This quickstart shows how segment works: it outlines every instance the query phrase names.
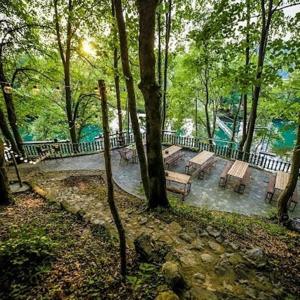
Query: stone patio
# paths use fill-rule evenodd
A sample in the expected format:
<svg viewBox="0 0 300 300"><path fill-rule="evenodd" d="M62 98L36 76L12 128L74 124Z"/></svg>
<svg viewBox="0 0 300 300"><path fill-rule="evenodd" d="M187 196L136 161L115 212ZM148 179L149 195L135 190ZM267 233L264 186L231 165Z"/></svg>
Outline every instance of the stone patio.
<svg viewBox="0 0 300 300"><path fill-rule="evenodd" d="M190 194L185 198L185 202L190 205L197 206L205 206L209 209L222 211L233 212L248 215L267 215L273 207L276 207L276 200L270 204L264 201L268 183L268 178L271 173L251 167L251 176L250 185L247 186L244 194L239 194L234 191L234 182L229 181L225 189L218 186L219 176L228 160L226 160L218 157L215 165L208 176L201 180L197 178L192 178L192 186ZM116 172L114 172L114 178L117 184L127 191L138 196L142 197L142 189L138 164L130 164L122 163ZM169 170L184 173L186 163L197 153L190 151L184 151L185 154L182 160L178 161L177 165L170 167ZM294 212L289 213L292 216L300 217L300 205L298 205ZM300 195L300 185L298 182L298 189Z"/></svg>
<svg viewBox="0 0 300 300"><path fill-rule="evenodd" d="M264 201L267 188L269 174L271 173L251 167L251 180L243 195L235 192L231 181L225 189L219 187L218 183L220 174L227 161L218 157L215 166L212 168L211 173L202 180L193 177L191 192L185 199L185 203L194 206L204 206L209 209L222 211L233 212L248 215L267 215L276 205L276 200L269 204ZM139 166L138 164L120 162L118 151L112 151L113 174L116 184L126 191L143 199L143 196ZM90 170L105 170L103 154L89 155L76 157L45 161L36 166L42 171L48 172L55 171ZM190 158L197 154L194 152L185 150L183 159L179 161L177 165L170 167L170 170L184 173L185 165ZM294 211L289 214L293 217L300 217L300 205L298 205ZM300 195L300 184L298 181L298 190Z"/></svg>

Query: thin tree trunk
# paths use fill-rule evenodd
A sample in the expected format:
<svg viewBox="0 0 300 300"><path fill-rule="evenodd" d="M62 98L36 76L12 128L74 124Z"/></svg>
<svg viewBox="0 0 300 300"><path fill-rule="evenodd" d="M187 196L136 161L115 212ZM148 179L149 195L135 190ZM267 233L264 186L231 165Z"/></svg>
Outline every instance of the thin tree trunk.
<svg viewBox="0 0 300 300"><path fill-rule="evenodd" d="M7 175L6 167L5 165L4 148L4 144L1 137L0 138L0 205L7 205L12 203L13 201L10 191L9 185L9 181Z"/></svg>
<svg viewBox="0 0 300 300"><path fill-rule="evenodd" d="M147 199L149 199L149 179L147 169L147 164L139 123L137 115L136 100L133 79L129 63L128 52L127 35L125 22L123 14L122 4L121 0L114 0L116 17L118 28L122 64L123 72L125 79L128 97L128 106L130 114L131 122L135 140L136 147L140 165L141 176L145 194Z"/></svg>
<svg viewBox="0 0 300 300"><path fill-rule="evenodd" d="M122 116L121 98L120 93L120 80L118 62L118 48L116 42L117 44L117 30L115 24L113 26L114 52L114 76L115 88L117 104L118 122L118 130L122 138L123 131ZM112 0L112 14L113 18L115 18L115 14L114 1Z"/></svg>
<svg viewBox="0 0 300 300"><path fill-rule="evenodd" d="M245 60L246 76L248 77L249 72L250 58L250 2L251 1L247 0L246 5L247 12L246 35L246 41L245 56ZM239 151L242 151L247 137L247 116L248 110L247 108L248 104L248 100L247 89L246 89L243 95L243 123L242 138L239 145Z"/></svg>
<svg viewBox="0 0 300 300"><path fill-rule="evenodd" d="M11 133L8 125L6 121L5 116L3 112L0 107L0 128L3 135L6 141L11 145L12 149L13 150L15 154L21 155L21 153L20 153L17 145L12 134Z"/></svg>
<svg viewBox="0 0 300 300"><path fill-rule="evenodd" d="M71 26L72 28L71 21L71 15L73 11L73 7L72 0L68 0L68 14L67 27L66 46L65 54L62 42L57 5L58 0L54 0L55 21L56 35L58 46L59 52L63 66L64 73L65 97L65 103L69 132L72 144L77 144L77 139L76 128L75 124L76 120L73 118L72 105L72 101L71 80L70 71L71 49L72 31ZM75 152L77 147L75 145Z"/></svg>
<svg viewBox="0 0 300 300"><path fill-rule="evenodd" d="M15 108L12 95L5 92L4 88L5 88L7 80L4 73L4 70L2 62L0 62L0 75L1 87L3 95L5 102L9 124L13 134L16 145L17 143L18 150L17 152L22 154L23 155L24 155L23 148L23 141L21 135L20 135L18 126L17 121L17 117Z"/></svg>
<svg viewBox="0 0 300 300"><path fill-rule="evenodd" d="M155 29L155 12L158 4L158 0L139 0L137 1L139 13L139 48L140 70L141 80L139 87L143 95L145 103L146 117L147 139L148 175L149 173L149 202L148 206L150 209L158 207L168 207L169 205L166 190L166 184L163 160L162 154L161 135L160 95L160 88L156 81L155 74L155 56L154 51Z"/></svg>
<svg viewBox="0 0 300 300"><path fill-rule="evenodd" d="M213 145L212 136L210 120L209 113L209 96L208 79L208 71L206 67L205 72L205 101L204 105L205 113L206 126L207 134L209 141L210 146L212 146Z"/></svg>
<svg viewBox="0 0 300 300"><path fill-rule="evenodd" d="M233 143L235 139L236 132L238 120L239 115L241 106L242 104L243 99L243 95L241 95L240 100L239 102L237 111L234 117L233 124L232 132L231 141Z"/></svg>
<svg viewBox="0 0 300 300"><path fill-rule="evenodd" d="M120 251L121 269L121 274L124 279L127 273L126 262L126 240L125 231L120 218L117 207L114 200L114 189L112 177L111 161L110 150L109 129L108 114L107 100L105 84L104 80L99 80L98 84L99 88L101 102L102 114L103 131L104 139L104 151L105 165L107 181L107 198L111 213L116 227L119 235Z"/></svg>
<svg viewBox="0 0 300 300"><path fill-rule="evenodd" d="M171 28L171 22L172 18L171 14L172 10L172 0L168 0L168 11L166 14L166 25L165 42L165 46L164 67L164 76L163 97L163 106L162 127L163 131L165 128L167 104L167 99L166 94L167 96L168 78L168 71L169 51L169 44Z"/></svg>
<svg viewBox="0 0 300 300"><path fill-rule="evenodd" d="M270 27L272 18L273 10L273 0L269 0L268 12L266 15L265 6L265 0L261 0L262 16L262 27L260 41L258 57L256 76L255 81L255 85L253 94L252 105L249 121L247 136L244 147L245 159L247 160L250 152L254 135L255 128L257 116L257 112L259 99L261 88L261 83L263 72L264 62L269 32Z"/></svg>
<svg viewBox="0 0 300 300"><path fill-rule="evenodd" d="M288 212L288 203L294 192L297 184L298 176L299 178L300 160L300 113L298 113L298 130L296 144L293 153L292 163L291 167L291 171L288 183L285 190L283 191L279 197L278 202L278 216L279 222L285 224L288 220L289 219Z"/></svg>

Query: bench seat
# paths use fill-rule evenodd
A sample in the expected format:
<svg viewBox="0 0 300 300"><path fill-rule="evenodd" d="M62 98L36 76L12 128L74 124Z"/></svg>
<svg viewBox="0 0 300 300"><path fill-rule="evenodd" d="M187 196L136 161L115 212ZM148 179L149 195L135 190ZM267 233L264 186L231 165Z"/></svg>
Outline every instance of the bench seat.
<svg viewBox="0 0 300 300"><path fill-rule="evenodd" d="M269 179L268 188L267 186L267 191L265 199L266 201L271 202L273 198L275 190L275 185L276 177L275 175L271 175Z"/></svg>
<svg viewBox="0 0 300 300"><path fill-rule="evenodd" d="M229 161L226 165L222 172L220 176L219 185L220 186L225 188L227 181L227 174L230 169L232 166L234 162L233 161Z"/></svg>

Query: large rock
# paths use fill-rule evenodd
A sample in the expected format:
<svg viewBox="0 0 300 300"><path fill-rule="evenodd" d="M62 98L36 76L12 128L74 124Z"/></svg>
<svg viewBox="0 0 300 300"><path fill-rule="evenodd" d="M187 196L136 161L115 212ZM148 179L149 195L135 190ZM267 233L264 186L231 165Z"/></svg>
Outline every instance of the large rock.
<svg viewBox="0 0 300 300"><path fill-rule="evenodd" d="M176 262L169 261L165 263L164 263L162 267L162 273L168 285L175 291L180 291L184 289L186 285L186 284L183 278L178 265Z"/></svg>
<svg viewBox="0 0 300 300"><path fill-rule="evenodd" d="M289 221L289 222L287 226L289 229L300 233L300 218L294 218L290 220Z"/></svg>
<svg viewBox="0 0 300 300"><path fill-rule="evenodd" d="M155 300L179 300L179 297L172 291L164 291L160 293L159 293Z"/></svg>
<svg viewBox="0 0 300 300"><path fill-rule="evenodd" d="M159 262L163 261L166 255L169 251L169 247L165 244L161 242L157 242L152 239L150 235L143 233L135 239L134 243L136 252L140 257L143 260L147 262Z"/></svg>

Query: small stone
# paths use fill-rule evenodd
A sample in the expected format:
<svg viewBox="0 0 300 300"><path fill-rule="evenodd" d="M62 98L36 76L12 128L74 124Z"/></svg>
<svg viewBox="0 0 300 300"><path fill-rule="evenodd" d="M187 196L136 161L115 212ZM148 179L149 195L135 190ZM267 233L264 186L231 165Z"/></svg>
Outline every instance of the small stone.
<svg viewBox="0 0 300 300"><path fill-rule="evenodd" d="M173 234L174 233L176 234L177 232L177 234L181 232L182 231L182 227L176 222L174 221L172 222L165 227L166 231Z"/></svg>
<svg viewBox="0 0 300 300"><path fill-rule="evenodd" d="M224 280L223 283L223 287L228 290L231 291L233 291L233 286L229 284L227 284Z"/></svg>
<svg viewBox="0 0 300 300"><path fill-rule="evenodd" d="M148 221L149 220L145 217L143 218L141 218L141 220L139 222L140 225L145 225Z"/></svg>
<svg viewBox="0 0 300 300"><path fill-rule="evenodd" d="M186 253L182 256L180 256L180 260L182 264L186 266L191 267L195 266L196 262L195 257L191 252L188 252Z"/></svg>
<svg viewBox="0 0 300 300"><path fill-rule="evenodd" d="M156 296L155 300L179 300L179 297L172 291L164 291L160 293L159 293L157 297Z"/></svg>
<svg viewBox="0 0 300 300"><path fill-rule="evenodd" d="M248 296L252 299L256 299L256 293L255 289L251 288L252 287L247 287L246 292L245 292L247 296Z"/></svg>
<svg viewBox="0 0 300 300"><path fill-rule="evenodd" d="M222 253L224 251L223 247L219 244L213 241L209 241L208 244L211 249L218 253Z"/></svg>
<svg viewBox="0 0 300 300"><path fill-rule="evenodd" d="M261 268L265 266L267 261L266 260L263 250L260 248L252 248L254 249L247 250L246 253L246 258L257 268Z"/></svg>
<svg viewBox="0 0 300 300"><path fill-rule="evenodd" d="M192 237L186 233L181 233L180 235L179 233L179 238L188 243L191 243L192 241Z"/></svg>
<svg viewBox="0 0 300 300"><path fill-rule="evenodd" d="M213 236L215 238L219 237L221 234L222 233L211 226L207 226L206 231L207 231L209 235Z"/></svg>
<svg viewBox="0 0 300 300"><path fill-rule="evenodd" d="M210 263L214 261L214 258L209 254L205 253L201 255L201 257L202 261L206 263Z"/></svg>
<svg viewBox="0 0 300 300"><path fill-rule="evenodd" d="M204 247L204 243L200 241L197 241L197 242L191 245L190 250L201 251L202 251Z"/></svg>
<svg viewBox="0 0 300 300"><path fill-rule="evenodd" d="M239 248L240 247L236 244L232 242L229 242L229 246L234 250L238 250Z"/></svg>
<svg viewBox="0 0 300 300"><path fill-rule="evenodd" d="M248 274L246 265L244 264L239 264L237 265L236 265L234 269L236 274L238 278L242 279L246 279L248 278Z"/></svg>
<svg viewBox="0 0 300 300"><path fill-rule="evenodd" d="M222 265L216 265L215 268L215 273L220 276L224 276L228 271L226 267Z"/></svg>
<svg viewBox="0 0 300 300"><path fill-rule="evenodd" d="M204 282L206 277L204 274L200 273L195 273L193 276L194 279L199 282L200 280L200 282Z"/></svg>
<svg viewBox="0 0 300 300"><path fill-rule="evenodd" d="M172 261L168 261L164 263L162 267L162 273L166 281L172 289L172 290L177 291L183 290L186 285L184 280L179 269L179 267L177 263Z"/></svg>

